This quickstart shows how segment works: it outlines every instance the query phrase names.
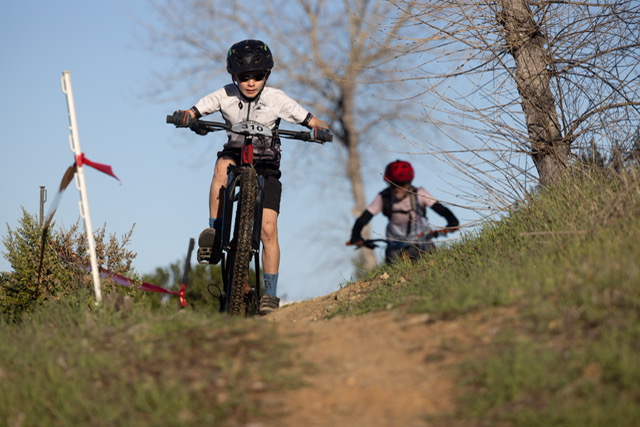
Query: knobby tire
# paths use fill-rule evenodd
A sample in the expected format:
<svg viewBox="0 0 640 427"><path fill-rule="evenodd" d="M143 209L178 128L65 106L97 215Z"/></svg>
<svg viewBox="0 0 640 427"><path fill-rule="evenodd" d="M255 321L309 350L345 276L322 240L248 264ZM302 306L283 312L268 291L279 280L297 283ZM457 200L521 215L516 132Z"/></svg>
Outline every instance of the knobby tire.
<svg viewBox="0 0 640 427"><path fill-rule="evenodd" d="M248 301L247 294L249 287L249 269L252 252L252 244L253 225L257 192L257 179L255 169L248 167L242 169L240 179L238 201L238 205L236 213L236 220L234 242L234 259L232 265L230 294L228 310L228 314L246 316L248 311Z"/></svg>

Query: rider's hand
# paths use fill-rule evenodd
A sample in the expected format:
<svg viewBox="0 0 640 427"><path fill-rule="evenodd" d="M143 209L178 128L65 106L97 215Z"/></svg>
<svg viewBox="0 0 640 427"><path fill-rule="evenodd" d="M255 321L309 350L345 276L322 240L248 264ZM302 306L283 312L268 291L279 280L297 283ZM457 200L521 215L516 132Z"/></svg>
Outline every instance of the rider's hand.
<svg viewBox="0 0 640 427"><path fill-rule="evenodd" d="M355 246L359 247L357 248L366 247L370 249L373 249L377 247L375 243L373 242L364 240L360 237L361 238L352 238L348 243L348 245Z"/></svg>
<svg viewBox="0 0 640 427"><path fill-rule="evenodd" d="M176 127L188 127L196 121L196 117L194 112L190 109L188 110L178 110L173 113L173 122Z"/></svg>
<svg viewBox="0 0 640 427"><path fill-rule="evenodd" d="M351 235L350 240L347 244L357 246L361 246L365 243L361 235L360 231L353 230L352 234Z"/></svg>
<svg viewBox="0 0 640 427"><path fill-rule="evenodd" d="M318 127L314 127L313 130L313 139L325 142L330 141L331 134L329 129L328 128Z"/></svg>

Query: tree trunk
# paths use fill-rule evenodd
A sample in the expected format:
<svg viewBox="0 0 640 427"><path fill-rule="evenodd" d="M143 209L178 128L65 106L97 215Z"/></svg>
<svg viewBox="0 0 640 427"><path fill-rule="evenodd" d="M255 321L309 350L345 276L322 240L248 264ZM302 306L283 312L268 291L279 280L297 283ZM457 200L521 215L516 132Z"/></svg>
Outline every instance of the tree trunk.
<svg viewBox="0 0 640 427"><path fill-rule="evenodd" d="M361 171L360 153L358 148L359 144L354 114L355 108L354 100L355 98L355 91L354 86L342 85L341 114L341 121L344 134L341 140L345 145L348 153L347 164L347 176L351 183L353 199L355 203L354 207L354 211L359 215L365 210L366 206L365 194ZM371 270L377 266L377 260L373 251L366 249L359 250L359 266L365 270ZM363 231L363 239L371 238L370 227L366 227Z"/></svg>
<svg viewBox="0 0 640 427"><path fill-rule="evenodd" d="M555 103L550 86L550 56L545 47L547 43L546 37L541 31L526 0L500 0L502 8L497 17L498 23L502 26L507 47L514 58L516 63L515 78L525 116L530 143L531 156L537 169L541 184L545 185L562 179L568 167L569 145L563 138Z"/></svg>

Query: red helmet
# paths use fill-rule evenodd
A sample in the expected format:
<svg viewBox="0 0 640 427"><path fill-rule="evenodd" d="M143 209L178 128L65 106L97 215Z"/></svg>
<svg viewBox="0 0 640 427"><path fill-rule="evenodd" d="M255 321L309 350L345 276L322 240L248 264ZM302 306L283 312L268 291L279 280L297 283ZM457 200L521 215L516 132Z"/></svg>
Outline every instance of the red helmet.
<svg viewBox="0 0 640 427"><path fill-rule="evenodd" d="M409 183L413 180L414 176L414 170L410 163L401 160L397 160L389 164L388 164L385 170L384 177L385 181L400 185L403 184Z"/></svg>

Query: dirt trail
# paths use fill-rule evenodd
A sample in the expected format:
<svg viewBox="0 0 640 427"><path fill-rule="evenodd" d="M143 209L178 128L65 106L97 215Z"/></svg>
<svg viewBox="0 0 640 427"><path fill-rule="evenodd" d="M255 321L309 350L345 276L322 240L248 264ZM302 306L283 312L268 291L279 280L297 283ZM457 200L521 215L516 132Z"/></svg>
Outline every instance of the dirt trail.
<svg viewBox="0 0 640 427"><path fill-rule="evenodd" d="M428 315L408 315L395 310L363 316L322 320L322 316L339 300L358 298L358 287L367 284L357 284L326 296L285 306L268 315L267 319L276 323L280 332L293 346L306 386L270 397L268 405L279 407L278 426L406 426L451 425L451 418L447 421L439 417L451 415L455 408L455 395L454 384L458 380L456 366L467 355L470 348L477 348L496 328L478 314L450 321L431 321Z"/></svg>

